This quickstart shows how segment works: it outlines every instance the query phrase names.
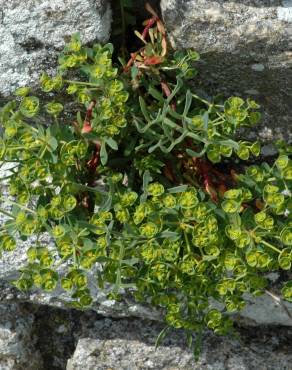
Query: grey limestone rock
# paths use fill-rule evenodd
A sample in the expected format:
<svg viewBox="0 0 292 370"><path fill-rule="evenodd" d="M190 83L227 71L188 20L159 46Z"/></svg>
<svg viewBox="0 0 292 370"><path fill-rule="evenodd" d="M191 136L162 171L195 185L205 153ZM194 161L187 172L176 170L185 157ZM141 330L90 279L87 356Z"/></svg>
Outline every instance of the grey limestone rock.
<svg viewBox="0 0 292 370"><path fill-rule="evenodd" d="M155 340L163 326L153 322L137 320L126 320L115 321L108 319L95 321L94 325L82 319L81 324L81 334L78 338L76 350L67 363L67 370L182 370L288 370L291 359L291 351L289 351L289 337L290 329L260 330L256 333L252 330L240 331L241 339L218 337L210 333L205 333L202 342L202 352L198 362L194 359L192 350L187 347L185 336L178 330L170 331L159 347L155 351Z"/></svg>
<svg viewBox="0 0 292 370"><path fill-rule="evenodd" d="M27 85L36 85L41 71L51 72L55 71L56 59L58 54L73 33L80 31L84 43L96 41L105 42L109 39L111 20L111 13L109 0L27 0L23 1L13 0L0 0L0 33L1 37L0 52L0 95L6 96L11 94L17 87Z"/></svg>
<svg viewBox="0 0 292 370"><path fill-rule="evenodd" d="M19 305L15 303L4 305L0 304L0 370L22 370L26 369L35 370L42 368L42 360L39 351L36 350L35 345L36 338L33 337L32 331L34 320L34 315L21 309Z"/></svg>
<svg viewBox="0 0 292 370"><path fill-rule="evenodd" d="M202 339L202 352L198 362L194 360L192 349L188 348L186 338L183 332L179 330L170 330L156 351L154 343L164 324L139 318L128 318L116 319L103 317L92 311L83 312L74 310L54 308L50 306L35 305L31 303L0 304L0 370L7 370L119 370L290 370L292 357L291 350L292 328L263 327L255 329L251 328L238 327L239 338L233 337L219 337L209 332L205 332Z"/></svg>
<svg viewBox="0 0 292 370"><path fill-rule="evenodd" d="M246 136L251 139L257 136L267 142L272 141L276 138L292 139L292 110L291 106L292 90L292 68L292 0L165 0L161 0L161 9L171 43L176 48L193 48L201 54L201 61L198 65L199 77L195 80L196 88L201 89L211 95L221 93L226 96L237 95L254 98L262 105L263 115L263 122L258 131L247 132Z"/></svg>

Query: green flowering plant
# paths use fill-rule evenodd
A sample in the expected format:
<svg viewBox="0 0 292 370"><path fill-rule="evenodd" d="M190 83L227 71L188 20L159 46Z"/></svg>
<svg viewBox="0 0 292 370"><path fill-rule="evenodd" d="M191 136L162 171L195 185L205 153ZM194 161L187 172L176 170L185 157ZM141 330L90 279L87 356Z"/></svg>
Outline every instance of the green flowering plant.
<svg viewBox="0 0 292 370"><path fill-rule="evenodd" d="M49 292L60 286L71 294L73 305L80 309L91 306L93 299L89 284L89 273L96 270L96 283L101 290L110 283L112 299L120 300L125 289L139 302L148 302L163 309L167 326L158 339L162 338L169 327L184 328L191 343L193 333L201 333L206 326L219 335L232 331L231 313L239 311L245 306L245 294L261 295L270 286L265 273L272 271L291 270L292 256L292 172L291 147L282 143L279 147L279 155L273 164L242 165L240 171L235 171L234 160L247 161L259 156L260 144L235 139L237 130L242 127L251 127L260 120L257 102L232 97L223 102L200 97L188 84L188 80L196 75L194 64L200 56L191 50L173 52L168 49L163 23L149 6L151 17L142 33L136 32L144 45L121 68L112 60L113 46L96 44L91 47L83 46L79 35L74 35L60 56L57 74L53 77L44 73L39 80L43 92L66 95L76 112L76 117L68 116L65 106L54 98L45 104L26 87L16 90L16 98L1 108L0 119L3 130L0 139L0 164L13 163L10 174L1 180L8 182L9 196L5 201L11 204L11 211L0 209L8 219L0 227L0 251L10 252L17 248L17 238L26 239L34 234L35 240L27 251L27 266L21 270L15 287L25 290L37 287ZM282 287L283 299L292 302L292 282L287 280ZM44 234L49 234L54 243L50 248L41 241ZM66 271L58 272L59 264L64 264ZM42 117L46 117L46 125L42 125ZM221 309L214 305L214 301L221 304Z"/></svg>

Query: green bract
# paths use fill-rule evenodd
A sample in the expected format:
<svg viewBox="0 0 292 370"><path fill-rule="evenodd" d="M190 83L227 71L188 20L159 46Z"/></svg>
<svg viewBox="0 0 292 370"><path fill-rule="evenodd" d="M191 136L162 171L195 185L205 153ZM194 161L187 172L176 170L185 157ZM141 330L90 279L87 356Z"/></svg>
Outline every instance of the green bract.
<svg viewBox="0 0 292 370"><path fill-rule="evenodd" d="M240 207L240 203L234 200L225 200L222 204L222 209L227 213L235 213L239 211Z"/></svg>
<svg viewBox="0 0 292 370"><path fill-rule="evenodd" d="M32 97L29 87L16 90L16 99L1 108L0 163L12 163L14 168L3 181L10 194L0 197L12 207L0 210L7 219L0 227L0 252L9 252L17 248L17 238L25 239L33 234L27 254L27 265L21 271L15 285L23 290L35 287L49 292L59 287L71 293L73 307L82 308L92 305L91 286L95 284L101 289L111 287L109 298L116 299L127 290L137 301L151 303L162 308L168 325L187 330L188 336L207 327L219 334L225 334L232 328L228 312L240 311L245 305L245 293L259 295L269 287L264 275L270 271L291 269L292 253L292 165L288 146L283 145L274 164L245 165L244 160L251 160L260 154L259 142L236 141L237 129L254 125L260 118L257 102L233 96L224 102L217 98L202 99L187 81L197 73L193 66L199 55L192 51L178 51L174 53L166 48L166 40L161 21L156 20L143 39L144 47L131 55L129 62L120 67L113 55L113 46L96 44L91 47L83 46L80 35L74 35L60 56L58 72L53 77L43 73L40 82L45 98ZM291 282L286 282L282 289L283 298L292 302ZM44 233L49 233L53 243L49 247L42 242ZM58 101L61 92L66 98Z"/></svg>
<svg viewBox="0 0 292 370"><path fill-rule="evenodd" d="M39 109L39 99L36 97L30 96L28 97L24 97L19 107L20 112L26 117L29 118L31 118L36 115Z"/></svg>
<svg viewBox="0 0 292 370"><path fill-rule="evenodd" d="M282 243L285 245L290 246L292 246L292 227L287 227L282 230L280 235Z"/></svg>

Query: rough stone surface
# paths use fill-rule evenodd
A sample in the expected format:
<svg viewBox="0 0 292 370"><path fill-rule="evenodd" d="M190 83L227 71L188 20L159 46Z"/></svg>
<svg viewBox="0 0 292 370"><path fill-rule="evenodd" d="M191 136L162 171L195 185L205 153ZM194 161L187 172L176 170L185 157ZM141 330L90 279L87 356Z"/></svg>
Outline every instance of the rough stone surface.
<svg viewBox="0 0 292 370"><path fill-rule="evenodd" d="M238 337L228 338L218 337L206 331L203 336L201 357L198 362L194 361L192 350L188 348L185 335L179 330L171 330L162 342L160 347L155 352L155 341L158 335L163 328L163 324L148 320L134 319L115 319L103 317L90 310L85 312L28 304L13 303L8 305L0 304L0 370L7 370L152 370L285 370L290 370L292 357L291 348L292 332L291 328L263 327L257 329L251 328L237 327Z"/></svg>
<svg viewBox="0 0 292 370"><path fill-rule="evenodd" d="M42 70L53 72L58 54L73 33L80 31L83 42L99 41L103 42L108 41L111 21L111 12L108 0L28 0L24 1L12 0L0 0L0 33L1 37L0 52L0 94L6 96L12 93L17 87L27 85L35 85Z"/></svg>
<svg viewBox="0 0 292 370"><path fill-rule="evenodd" d="M286 370L291 369L289 362L292 356L289 346L289 337L290 329L262 330L255 334L252 330L240 330L240 340L218 337L207 332L203 337L203 343L201 356L197 363L194 359L192 350L187 347L185 336L179 331L172 330L155 352L155 340L163 326L148 321L126 320L115 321L108 319L95 321L93 326L91 321L84 321L83 317L81 321L82 328L76 349L72 358L68 361L67 370L161 370L271 370Z"/></svg>
<svg viewBox="0 0 292 370"><path fill-rule="evenodd" d="M202 89L210 95L221 93L227 96L234 95L249 96L255 99L262 105L263 113L263 123L258 131L250 132L247 136L251 138L257 136L266 141L271 141L277 138L292 140L292 110L291 106L292 90L291 82L292 78L292 0L186 0L161 0L161 9L171 43L176 48L193 48L201 53L201 62L197 65L200 73L196 81L198 90Z"/></svg>
<svg viewBox="0 0 292 370"><path fill-rule="evenodd" d="M36 339L32 333L32 329L34 321L34 316L30 313L23 310L16 304L4 305L0 304L0 370L22 370L26 369L35 370L39 370L42 366L42 359L38 350L35 349Z"/></svg>

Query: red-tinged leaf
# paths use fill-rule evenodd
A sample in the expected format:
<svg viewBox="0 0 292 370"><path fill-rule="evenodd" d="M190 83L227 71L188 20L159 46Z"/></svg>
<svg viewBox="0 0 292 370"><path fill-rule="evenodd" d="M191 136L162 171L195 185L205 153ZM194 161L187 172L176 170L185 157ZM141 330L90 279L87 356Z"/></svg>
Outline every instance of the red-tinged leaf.
<svg viewBox="0 0 292 370"><path fill-rule="evenodd" d="M145 28L144 29L142 34L142 38L144 41L147 36L149 31L149 30L158 20L158 18L156 17L154 17L149 20L148 21Z"/></svg>
<svg viewBox="0 0 292 370"><path fill-rule="evenodd" d="M146 28L141 35L140 31L139 33L138 31L134 31L135 35L144 43L146 44L145 38L147 35L147 31L145 35L145 32Z"/></svg>
<svg viewBox="0 0 292 370"><path fill-rule="evenodd" d="M213 201L217 203L218 201L218 197L217 193L213 187L208 183L205 180L204 183L206 192L210 195L210 196L212 200Z"/></svg>
<svg viewBox="0 0 292 370"><path fill-rule="evenodd" d="M161 83L161 87L166 97L169 97L171 95L171 91L168 85L166 84L168 83L162 82Z"/></svg>
<svg viewBox="0 0 292 370"><path fill-rule="evenodd" d="M133 64L138 54L138 52L134 52L136 53L131 53L131 57L127 64L124 68L124 72L128 72Z"/></svg>
<svg viewBox="0 0 292 370"><path fill-rule="evenodd" d="M170 181L174 183L175 181L175 176L173 172L172 165L171 167L171 162L167 162L164 168L163 167L163 172L164 176L168 178Z"/></svg>
<svg viewBox="0 0 292 370"><path fill-rule="evenodd" d="M221 197L223 197L225 192L227 191L227 187L223 184L220 184L218 188L218 191Z"/></svg>
<svg viewBox="0 0 292 370"><path fill-rule="evenodd" d="M260 199L256 199L256 202L255 203L257 208L260 210L264 209L265 205Z"/></svg>
<svg viewBox="0 0 292 370"><path fill-rule="evenodd" d="M234 171L236 170L231 170L230 173L232 178L236 183L238 179L238 174Z"/></svg>
<svg viewBox="0 0 292 370"><path fill-rule="evenodd" d="M159 19L157 22L157 28L160 33L164 36L165 34L165 29L163 24Z"/></svg>
<svg viewBox="0 0 292 370"><path fill-rule="evenodd" d="M165 38L163 38L161 42L162 51L161 56L165 56L167 53L167 43Z"/></svg>
<svg viewBox="0 0 292 370"><path fill-rule="evenodd" d="M144 65L154 65L161 64L163 62L163 58L162 58L159 56L151 56L153 57L149 57L145 58L144 63Z"/></svg>
<svg viewBox="0 0 292 370"><path fill-rule="evenodd" d="M92 126L91 128L90 122L86 121L85 120L83 127L81 131L81 133L90 133L92 130Z"/></svg>

